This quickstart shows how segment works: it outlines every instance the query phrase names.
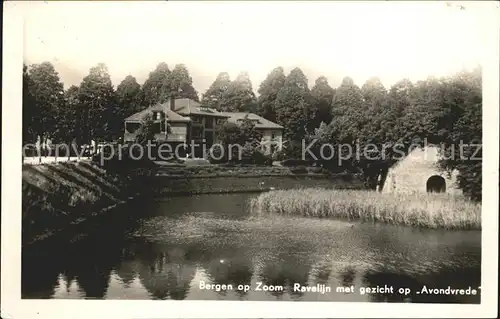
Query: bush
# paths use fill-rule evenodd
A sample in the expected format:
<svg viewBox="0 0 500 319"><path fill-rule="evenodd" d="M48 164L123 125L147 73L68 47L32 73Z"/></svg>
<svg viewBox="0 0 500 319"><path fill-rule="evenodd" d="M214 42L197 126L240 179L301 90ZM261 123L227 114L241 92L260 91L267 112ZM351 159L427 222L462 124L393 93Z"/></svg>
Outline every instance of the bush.
<svg viewBox="0 0 500 319"><path fill-rule="evenodd" d="M308 167L307 170L310 174L311 173L318 174L323 172L323 168L321 167L316 166L314 167Z"/></svg>
<svg viewBox="0 0 500 319"><path fill-rule="evenodd" d="M298 159L286 159L288 160L283 160L282 163L283 166L308 166L313 164L313 161L302 160Z"/></svg>
<svg viewBox="0 0 500 319"><path fill-rule="evenodd" d="M222 154L223 149L222 151L221 147L212 147L211 149L207 149L206 151L205 158L212 164L228 163L228 158L227 153L224 149L224 154Z"/></svg>
<svg viewBox="0 0 500 319"><path fill-rule="evenodd" d="M291 172L295 174L304 174L308 172L307 167L303 166L297 166L299 167L294 167L290 169Z"/></svg>
<svg viewBox="0 0 500 319"><path fill-rule="evenodd" d="M207 150L206 157L211 164L221 164L223 163L255 165L262 165L271 166L273 161L271 157L266 155L257 149L248 142L243 148L240 157L237 150L233 148L233 153L229 161L229 150L225 149L223 155L220 147L213 148L212 151Z"/></svg>
<svg viewBox="0 0 500 319"><path fill-rule="evenodd" d="M271 157L266 155L259 151L254 151L252 155L253 163L254 164L259 165L272 166L273 161Z"/></svg>

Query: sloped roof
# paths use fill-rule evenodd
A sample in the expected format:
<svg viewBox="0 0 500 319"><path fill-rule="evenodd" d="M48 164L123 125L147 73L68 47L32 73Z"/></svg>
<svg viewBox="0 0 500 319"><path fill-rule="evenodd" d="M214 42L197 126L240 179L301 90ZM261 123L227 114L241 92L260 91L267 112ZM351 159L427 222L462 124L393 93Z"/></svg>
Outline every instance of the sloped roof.
<svg viewBox="0 0 500 319"><path fill-rule="evenodd" d="M187 115L200 115L218 117L228 117L219 112L216 110L211 108L203 107L200 103L190 99L186 98L180 99L175 99L175 111L179 114L186 116ZM166 105L170 106L170 99L165 104Z"/></svg>
<svg viewBox="0 0 500 319"><path fill-rule="evenodd" d="M163 104L158 104L149 107L126 118L125 117L125 121L130 121L128 122L137 121L141 121L144 117L147 114L151 112L158 111L163 111L165 112L169 122L190 122L190 118L184 117L174 112L168 108L166 103Z"/></svg>
<svg viewBox="0 0 500 319"><path fill-rule="evenodd" d="M255 124L255 128L259 129L283 129L283 126L268 120L264 118L253 113L239 112L220 112L229 117L228 122L239 124L244 118L248 116L248 119L252 120Z"/></svg>
<svg viewBox="0 0 500 319"><path fill-rule="evenodd" d="M175 99L175 113L170 108L170 100L168 100L164 103L159 103L155 105L149 107L126 118L125 121L141 121L145 115L149 112L156 111L162 111L166 112L169 121L176 122L188 122L191 120L186 116L195 115L199 115L216 117L227 118L228 116L224 115L220 112L214 109L200 106L201 104L193 100L187 98Z"/></svg>

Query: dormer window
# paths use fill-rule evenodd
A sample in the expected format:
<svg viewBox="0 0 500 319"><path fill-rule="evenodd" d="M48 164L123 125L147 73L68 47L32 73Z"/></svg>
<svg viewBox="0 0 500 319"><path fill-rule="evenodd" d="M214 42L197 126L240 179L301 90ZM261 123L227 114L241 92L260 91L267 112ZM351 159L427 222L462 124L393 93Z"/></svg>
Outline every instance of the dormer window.
<svg viewBox="0 0 500 319"><path fill-rule="evenodd" d="M162 113L163 112L157 111L159 112L155 112L154 116L155 120L161 120L163 118Z"/></svg>
<svg viewBox="0 0 500 319"><path fill-rule="evenodd" d="M242 123L246 120L248 120L255 125L260 124L262 124L261 121L260 121L257 119L238 119L237 122L241 124Z"/></svg>

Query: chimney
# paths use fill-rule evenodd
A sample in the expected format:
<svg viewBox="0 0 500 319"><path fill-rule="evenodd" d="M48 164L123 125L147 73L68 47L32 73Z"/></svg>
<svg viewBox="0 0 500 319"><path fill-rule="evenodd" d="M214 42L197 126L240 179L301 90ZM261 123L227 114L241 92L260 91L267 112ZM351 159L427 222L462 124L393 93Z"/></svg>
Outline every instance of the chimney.
<svg viewBox="0 0 500 319"><path fill-rule="evenodd" d="M172 94L170 98L170 109L175 112L175 98L173 94Z"/></svg>

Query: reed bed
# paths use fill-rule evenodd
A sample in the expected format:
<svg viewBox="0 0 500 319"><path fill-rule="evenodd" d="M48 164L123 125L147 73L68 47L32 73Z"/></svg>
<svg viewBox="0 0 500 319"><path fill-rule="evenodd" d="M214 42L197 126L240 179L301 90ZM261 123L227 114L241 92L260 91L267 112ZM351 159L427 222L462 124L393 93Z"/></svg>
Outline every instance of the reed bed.
<svg viewBox="0 0 500 319"><path fill-rule="evenodd" d="M408 193L392 193L388 194L362 190L334 190L318 188L307 188L303 189L270 191L252 199L250 205L253 213L259 215L273 214L325 218L334 218L388 223L392 224L425 228L466 229L481 229L481 204L470 201L463 197L446 194Z"/></svg>

